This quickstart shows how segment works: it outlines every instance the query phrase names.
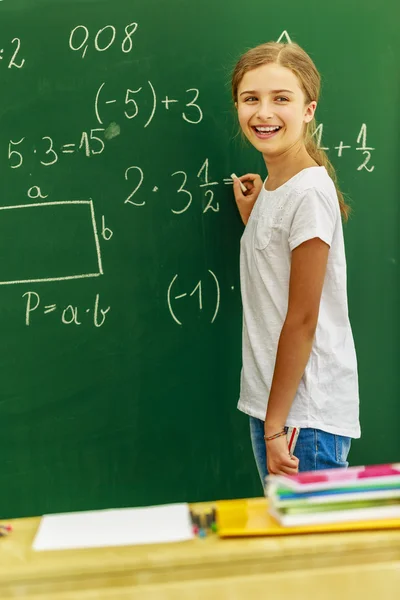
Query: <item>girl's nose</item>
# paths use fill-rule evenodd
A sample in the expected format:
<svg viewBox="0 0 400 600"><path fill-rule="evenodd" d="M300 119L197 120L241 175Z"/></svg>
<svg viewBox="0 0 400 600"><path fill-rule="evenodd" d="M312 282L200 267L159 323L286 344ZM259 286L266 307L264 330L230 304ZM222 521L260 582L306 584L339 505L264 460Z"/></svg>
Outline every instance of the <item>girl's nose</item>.
<svg viewBox="0 0 400 600"><path fill-rule="evenodd" d="M265 103L260 103L256 116L262 121L267 121L267 120L272 118L273 117L273 113L271 105L267 102L263 102Z"/></svg>

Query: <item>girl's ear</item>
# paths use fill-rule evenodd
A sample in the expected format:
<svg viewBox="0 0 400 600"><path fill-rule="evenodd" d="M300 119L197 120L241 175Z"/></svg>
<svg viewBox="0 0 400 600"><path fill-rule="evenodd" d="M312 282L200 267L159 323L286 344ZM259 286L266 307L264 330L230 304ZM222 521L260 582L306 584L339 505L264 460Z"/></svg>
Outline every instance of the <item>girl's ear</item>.
<svg viewBox="0 0 400 600"><path fill-rule="evenodd" d="M312 101L307 107L304 119L306 123L308 123L312 121L314 117L315 112L317 107L317 103L316 101Z"/></svg>
<svg viewBox="0 0 400 600"><path fill-rule="evenodd" d="M239 103L235 102L235 108L238 109L238 104Z"/></svg>

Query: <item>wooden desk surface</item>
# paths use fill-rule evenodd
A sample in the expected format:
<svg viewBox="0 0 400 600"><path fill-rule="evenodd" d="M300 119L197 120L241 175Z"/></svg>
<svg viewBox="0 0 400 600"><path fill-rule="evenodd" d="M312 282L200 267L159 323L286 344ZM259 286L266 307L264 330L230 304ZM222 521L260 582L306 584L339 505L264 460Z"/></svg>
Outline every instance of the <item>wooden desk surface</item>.
<svg viewBox="0 0 400 600"><path fill-rule="evenodd" d="M263 593L274 594L295 593L297 600L316 595L325 600L363 599L396 600L400 595L400 531L386 531L292 536L276 538L253 538L221 540L215 535L182 543L54 552L34 552L31 548L40 518L27 518L13 521L14 531L9 537L0 539L0 599L22 598L28 600L112 600L161 600L202 599L235 600L257 598Z"/></svg>

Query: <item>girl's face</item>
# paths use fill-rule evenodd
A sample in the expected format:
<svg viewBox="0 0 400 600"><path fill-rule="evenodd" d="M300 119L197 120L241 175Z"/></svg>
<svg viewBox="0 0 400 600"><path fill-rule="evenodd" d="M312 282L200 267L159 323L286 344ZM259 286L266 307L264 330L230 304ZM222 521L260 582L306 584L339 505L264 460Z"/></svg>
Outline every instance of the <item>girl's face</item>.
<svg viewBox="0 0 400 600"><path fill-rule="evenodd" d="M238 88L238 98L236 104L240 126L251 144L267 158L281 155L291 148L303 143L303 133L305 124L312 121L317 104L314 100L306 105L305 95L296 76L290 69L274 63L269 63L247 72L244 76Z"/></svg>

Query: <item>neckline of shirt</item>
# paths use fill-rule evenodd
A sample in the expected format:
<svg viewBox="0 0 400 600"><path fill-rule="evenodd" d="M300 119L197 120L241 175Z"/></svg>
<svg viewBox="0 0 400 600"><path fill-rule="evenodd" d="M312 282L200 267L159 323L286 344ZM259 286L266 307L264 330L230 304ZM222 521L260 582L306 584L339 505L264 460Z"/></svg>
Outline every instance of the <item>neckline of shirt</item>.
<svg viewBox="0 0 400 600"><path fill-rule="evenodd" d="M288 187L301 175L305 172L312 169L322 169L326 170L324 166L310 166L312 167L307 167L298 172L284 183L274 190L267 190L265 187L266 183L268 179L268 175L265 179L263 183L263 192L268 195L274 194L283 190L287 187Z"/></svg>

